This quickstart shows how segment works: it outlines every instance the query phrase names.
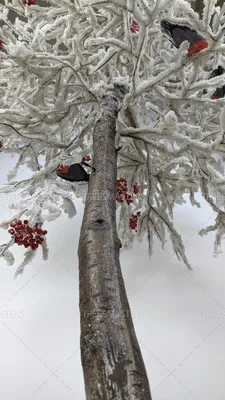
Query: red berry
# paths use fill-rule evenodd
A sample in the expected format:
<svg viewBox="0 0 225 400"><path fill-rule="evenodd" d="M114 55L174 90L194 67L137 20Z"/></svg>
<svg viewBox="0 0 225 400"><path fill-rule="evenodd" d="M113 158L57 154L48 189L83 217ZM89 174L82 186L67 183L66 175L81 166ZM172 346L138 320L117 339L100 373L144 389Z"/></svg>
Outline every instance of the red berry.
<svg viewBox="0 0 225 400"><path fill-rule="evenodd" d="M14 233L14 229L9 229L8 231L12 236Z"/></svg>
<svg viewBox="0 0 225 400"><path fill-rule="evenodd" d="M24 224L27 225L28 224L28 220L24 220Z"/></svg>
<svg viewBox="0 0 225 400"><path fill-rule="evenodd" d="M15 221L17 222L17 225L22 225L22 221L20 220Z"/></svg>
<svg viewBox="0 0 225 400"><path fill-rule="evenodd" d="M138 186L136 182L133 186L133 192L134 194L138 194Z"/></svg>
<svg viewBox="0 0 225 400"><path fill-rule="evenodd" d="M87 156L83 156L82 159L82 163L85 162L87 162L91 160L91 158L88 154Z"/></svg>
<svg viewBox="0 0 225 400"><path fill-rule="evenodd" d="M45 230L41 233L44 235L45 235L49 232L46 230Z"/></svg>
<svg viewBox="0 0 225 400"><path fill-rule="evenodd" d="M23 235L21 234L16 234L16 239L18 240L22 240L23 239Z"/></svg>
<svg viewBox="0 0 225 400"><path fill-rule="evenodd" d="M10 225L10 226L14 228L16 225L16 223L15 222L11 222Z"/></svg>

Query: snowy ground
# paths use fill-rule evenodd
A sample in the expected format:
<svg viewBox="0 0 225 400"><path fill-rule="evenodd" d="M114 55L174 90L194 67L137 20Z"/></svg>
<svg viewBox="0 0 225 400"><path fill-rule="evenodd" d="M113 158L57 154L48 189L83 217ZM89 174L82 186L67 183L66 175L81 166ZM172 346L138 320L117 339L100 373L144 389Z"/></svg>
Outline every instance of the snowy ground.
<svg viewBox="0 0 225 400"><path fill-rule="evenodd" d="M187 254L193 268L191 274L173 255L169 242L164 251L155 241L153 258L149 261L146 243L136 244L133 249L122 253L121 260L127 290L136 330L147 369L152 390L153 400L224 400L225 382L224 378L225 366L225 253L213 259L213 234L201 239L198 235L198 230L212 221L215 215L202 200L202 209L193 208L189 205L177 207L175 215L176 225L186 242ZM15 268L6 266L4 261L0 259L0 383L0 395L5 400L85 400L79 348L78 273L77 248L83 205L77 201L78 216L72 220L68 220L66 216L47 226L50 257L47 263L37 256L33 264L27 267L22 277L13 280ZM5 155L0 154L1 183L5 181L5 175L11 162ZM11 214L7 207L8 198L0 196L0 211L1 221ZM4 243L9 234L0 230L0 243ZM22 259L23 249L17 250L18 260ZM25 174L22 170L19 177Z"/></svg>

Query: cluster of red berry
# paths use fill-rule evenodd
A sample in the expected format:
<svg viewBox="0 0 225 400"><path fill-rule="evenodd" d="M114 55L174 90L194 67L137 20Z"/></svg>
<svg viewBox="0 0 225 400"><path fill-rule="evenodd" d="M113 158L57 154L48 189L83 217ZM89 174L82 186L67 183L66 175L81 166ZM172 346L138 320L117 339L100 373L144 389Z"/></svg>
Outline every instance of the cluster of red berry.
<svg viewBox="0 0 225 400"><path fill-rule="evenodd" d="M136 213L138 214L132 214L132 215L129 220L129 225L130 229L135 230L137 233L137 223L139 216L140 218L141 213L139 212Z"/></svg>
<svg viewBox="0 0 225 400"><path fill-rule="evenodd" d="M133 186L133 192L136 196L138 193L138 186L136 182Z"/></svg>
<svg viewBox="0 0 225 400"><path fill-rule="evenodd" d="M47 230L42 230L38 224L37 222L34 227L30 227L29 224L28 220L24 220L23 222L20 220L18 220L13 222L9 225L12 227L8 231L12 236L14 238L14 242L19 245L23 245L26 248L31 247L31 248L34 252L38 247L40 245L44 242L44 238L42 236L46 235L47 234Z"/></svg>
<svg viewBox="0 0 225 400"><path fill-rule="evenodd" d="M135 19L132 18L131 20L131 24L130 31L133 33L135 33L139 31L139 26Z"/></svg>
<svg viewBox="0 0 225 400"><path fill-rule="evenodd" d="M139 31L139 25L136 20L132 17L132 19L131 17L129 21L130 25L130 31L133 33L135 33ZM122 27L125 25L123 24L119 25Z"/></svg>
<svg viewBox="0 0 225 400"><path fill-rule="evenodd" d="M125 200L128 205L129 205L135 201L132 199L133 194L134 194L138 194L138 186L136 182L133 186L133 192L134 193L132 194L128 194L127 181L127 179L123 178L121 178L117 180L117 186L116 201L119 203L123 203Z"/></svg>
<svg viewBox="0 0 225 400"><path fill-rule="evenodd" d="M4 43L3 40L0 40L0 51L4 50L3 49L3 47Z"/></svg>
<svg viewBox="0 0 225 400"><path fill-rule="evenodd" d="M87 162L91 161L91 157L89 155L85 155L87 156L82 157L81 165L85 162Z"/></svg>
<svg viewBox="0 0 225 400"><path fill-rule="evenodd" d="M128 194L127 181L127 179L123 178L121 178L117 180L117 186L116 201L119 203L123 203L125 200L128 205L129 205L135 201L132 199L133 195L137 195L139 192L138 184L136 182L133 186L133 192L132 194ZM137 221L141 214L141 212L137 212L136 214L132 214L130 218L129 219L129 228L136 231L137 233Z"/></svg>
<svg viewBox="0 0 225 400"><path fill-rule="evenodd" d="M31 6L32 5L36 5L36 0L24 0L23 3L25 5Z"/></svg>

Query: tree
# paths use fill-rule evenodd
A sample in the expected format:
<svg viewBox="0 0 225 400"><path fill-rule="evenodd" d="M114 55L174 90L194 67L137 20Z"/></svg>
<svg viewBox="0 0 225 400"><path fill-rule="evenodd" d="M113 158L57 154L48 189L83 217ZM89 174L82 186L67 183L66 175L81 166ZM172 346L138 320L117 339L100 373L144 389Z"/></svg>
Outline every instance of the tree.
<svg viewBox="0 0 225 400"><path fill-rule="evenodd" d="M184 202L184 194L188 193L193 206L200 206L194 196L199 190L217 214L215 224L201 231L201 235L216 230L215 253L219 251L225 231L224 195L225 191L224 168L225 141L224 136L224 100L211 98L217 87L223 86L225 81L223 74L209 79L210 73L219 63L223 64L224 44L224 10L215 9L215 1L208 1L201 20L187 1L161 0L127 2L122 0L102 2L98 0L49 0L47 4L40 1L17 2L5 0L5 5L0 6L2 25L0 30L1 48L0 72L1 76L1 132L2 150L19 156L17 164L8 176L9 183L0 187L0 193L18 192L19 200L12 205L15 214L10 220L1 222L1 227L9 230L11 239L0 247L0 255L13 265L14 258L10 248L14 245L24 245L27 249L23 263L17 268L16 275L22 273L26 264L32 260L41 246L45 258L48 251L44 222L56 219L63 210L72 218L75 214L75 197L81 197L86 201L79 246L81 337L81 351L87 399L151 399L148 380L134 329L119 262L119 247L130 246L135 237L141 239L147 235L151 255L155 234L164 245L168 233L177 257L190 268L181 237L173 225L173 207ZM209 42L208 48L193 55L188 50L190 44L185 40L177 50L162 33L160 23L163 18L180 25L188 24ZM87 182L68 182L56 176L60 166L79 163L91 155L93 168L87 188ZM16 181L17 167L23 163L32 171L30 178L23 181ZM17 16L12 24L9 19L12 12Z"/></svg>

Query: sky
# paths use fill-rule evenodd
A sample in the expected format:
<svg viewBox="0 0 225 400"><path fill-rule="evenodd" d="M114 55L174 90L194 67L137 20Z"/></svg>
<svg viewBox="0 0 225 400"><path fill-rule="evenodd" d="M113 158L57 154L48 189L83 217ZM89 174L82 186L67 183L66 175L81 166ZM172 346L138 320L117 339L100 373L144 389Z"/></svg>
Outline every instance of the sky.
<svg viewBox="0 0 225 400"><path fill-rule="evenodd" d="M193 268L191 272L174 256L169 240L163 250L159 242L155 239L153 257L149 259L146 241L135 243L132 249L122 251L121 256L122 269L135 328L145 363L151 387L153 400L224 400L225 382L225 253L213 258L213 245L214 233L203 238L198 235L198 230L214 222L214 213L199 194L201 209L191 206L189 202L175 209L175 225L181 234L185 244L188 258ZM24 250L15 246L16 265L10 267L0 258L0 394L4 400L85 400L84 387L79 348L79 296L77 251L83 208L81 201L76 200L77 216L70 220L65 214L55 222L44 224L48 231L49 258L47 262L42 259L40 250L32 263L26 267L23 275L14 280L15 268L22 259ZM9 156L0 152L1 184L5 182L7 173L16 161ZM11 215L8 204L14 197L0 195L0 215L2 221ZM4 244L9 237L7 231L0 230L0 244ZM22 166L18 172L19 179L27 176L27 171Z"/></svg>

